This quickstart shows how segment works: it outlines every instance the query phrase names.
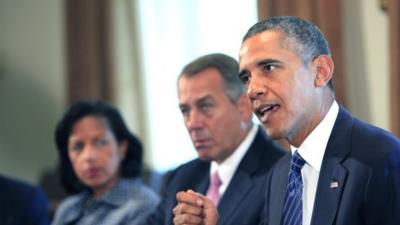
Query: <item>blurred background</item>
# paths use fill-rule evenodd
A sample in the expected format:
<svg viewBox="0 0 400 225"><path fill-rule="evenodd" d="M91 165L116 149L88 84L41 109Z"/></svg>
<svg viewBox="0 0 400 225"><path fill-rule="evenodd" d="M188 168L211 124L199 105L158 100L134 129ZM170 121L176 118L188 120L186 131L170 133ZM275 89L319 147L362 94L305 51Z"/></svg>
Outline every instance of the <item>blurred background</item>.
<svg viewBox="0 0 400 225"><path fill-rule="evenodd" d="M213 52L222 52L237 58L242 37L250 26L260 19L276 15L296 15L314 21L326 35L332 49L335 62L334 82L336 87L338 101L360 118L394 133L400 135L399 91L400 11L399 0L230 0L8 0L0 0L0 173L26 180L42 186L44 177L55 172L57 164L57 158L53 134L55 125L66 107L80 98L95 97L110 101L119 108L130 127L143 141L145 148L145 163L150 170L162 173L196 156L180 115L177 98L176 79L182 67L191 60L201 55Z"/></svg>

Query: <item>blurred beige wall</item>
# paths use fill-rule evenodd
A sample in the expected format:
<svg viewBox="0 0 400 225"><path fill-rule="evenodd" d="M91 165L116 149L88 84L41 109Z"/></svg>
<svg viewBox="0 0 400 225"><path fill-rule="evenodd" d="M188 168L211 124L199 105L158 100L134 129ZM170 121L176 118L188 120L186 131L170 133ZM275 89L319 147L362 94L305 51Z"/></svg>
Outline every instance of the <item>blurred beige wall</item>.
<svg viewBox="0 0 400 225"><path fill-rule="evenodd" d="M146 164L151 164L150 154L146 150L150 148L149 139L149 131L146 127L148 119L145 107L139 107L144 104L145 94L143 89L145 85L143 77L143 72L140 57L141 51L138 30L138 15L135 13L137 5L134 1L113 1L112 7L113 7L113 41L115 73L115 90L119 90L115 95L115 103L120 110L123 117L131 130L135 135L139 136L143 143L145 151L144 155Z"/></svg>
<svg viewBox="0 0 400 225"><path fill-rule="evenodd" d="M56 153L53 140L53 132L55 124L64 107L65 92L64 83L64 28L62 0L0 0L0 130L0 173L9 175L37 183L41 172L46 168L53 168L56 164Z"/></svg>
<svg viewBox="0 0 400 225"><path fill-rule="evenodd" d="M342 7L344 35L344 49L346 66L347 84L347 89L349 104L349 110L360 118L388 130L390 126L389 123L389 66L388 61L389 57L388 14L381 9L379 5L380 1L349 0L342 0Z"/></svg>

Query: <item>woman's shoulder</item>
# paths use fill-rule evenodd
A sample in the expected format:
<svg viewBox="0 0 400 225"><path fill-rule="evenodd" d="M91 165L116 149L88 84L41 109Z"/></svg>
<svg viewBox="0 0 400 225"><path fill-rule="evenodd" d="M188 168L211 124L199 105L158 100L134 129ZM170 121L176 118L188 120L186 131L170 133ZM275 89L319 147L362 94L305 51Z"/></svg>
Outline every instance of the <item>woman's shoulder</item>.
<svg viewBox="0 0 400 225"><path fill-rule="evenodd" d="M143 183L142 183L140 179L135 179L134 181L130 180L128 186L130 186L129 191L127 194L125 203L123 204L116 210L125 215L125 220L131 222L128 224L141 224L147 217L150 214L155 210L160 200L159 197L153 190ZM126 184L124 180L122 178L122 182Z"/></svg>
<svg viewBox="0 0 400 225"><path fill-rule="evenodd" d="M53 225L57 224L61 224L60 222L64 220L67 217L72 216L76 214L78 214L79 205L85 195L82 193L80 194L72 195L67 197L58 205L54 216Z"/></svg>
<svg viewBox="0 0 400 225"><path fill-rule="evenodd" d="M80 194L71 195L62 200L58 207L59 210L63 209L67 209L73 207L74 207L79 204L82 200L84 195L82 194L84 193L80 193Z"/></svg>
<svg viewBox="0 0 400 225"><path fill-rule="evenodd" d="M143 183L140 179L134 179L131 184L132 186L128 194L129 196L129 200L132 201L139 201L145 203L153 204L157 204L159 200L159 197L157 193L149 187Z"/></svg>

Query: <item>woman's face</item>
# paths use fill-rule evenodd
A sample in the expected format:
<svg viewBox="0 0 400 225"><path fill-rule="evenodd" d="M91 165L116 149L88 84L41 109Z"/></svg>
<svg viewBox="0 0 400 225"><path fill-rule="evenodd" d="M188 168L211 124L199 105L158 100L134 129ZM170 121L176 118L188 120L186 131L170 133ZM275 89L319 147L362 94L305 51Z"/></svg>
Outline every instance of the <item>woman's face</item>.
<svg viewBox="0 0 400 225"><path fill-rule="evenodd" d="M96 196L100 196L115 184L119 177L119 170L120 164L124 157L127 149L127 142L118 143L115 136L110 129L107 121L103 118L95 116L86 116L76 122L73 126L68 142L68 155L75 173L81 182L92 189Z"/></svg>

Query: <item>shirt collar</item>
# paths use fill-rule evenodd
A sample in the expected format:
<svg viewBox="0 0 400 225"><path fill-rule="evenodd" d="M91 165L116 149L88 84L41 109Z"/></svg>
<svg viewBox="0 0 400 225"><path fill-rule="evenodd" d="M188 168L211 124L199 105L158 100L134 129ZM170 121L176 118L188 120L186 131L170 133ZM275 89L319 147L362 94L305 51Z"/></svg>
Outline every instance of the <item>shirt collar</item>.
<svg viewBox="0 0 400 225"><path fill-rule="evenodd" d="M297 150L303 159L312 167L319 172L320 170L323 158L327 144L339 111L339 107L336 101L334 101L324 118L311 133L310 133ZM291 146L292 155L297 147Z"/></svg>
<svg viewBox="0 0 400 225"><path fill-rule="evenodd" d="M210 175L211 177L214 172L218 170L218 173L223 185L225 185L229 183L242 159L251 145L256 136L258 128L259 127L253 124L252 127L246 137L234 152L226 159L220 164L218 164L214 161L211 162Z"/></svg>

